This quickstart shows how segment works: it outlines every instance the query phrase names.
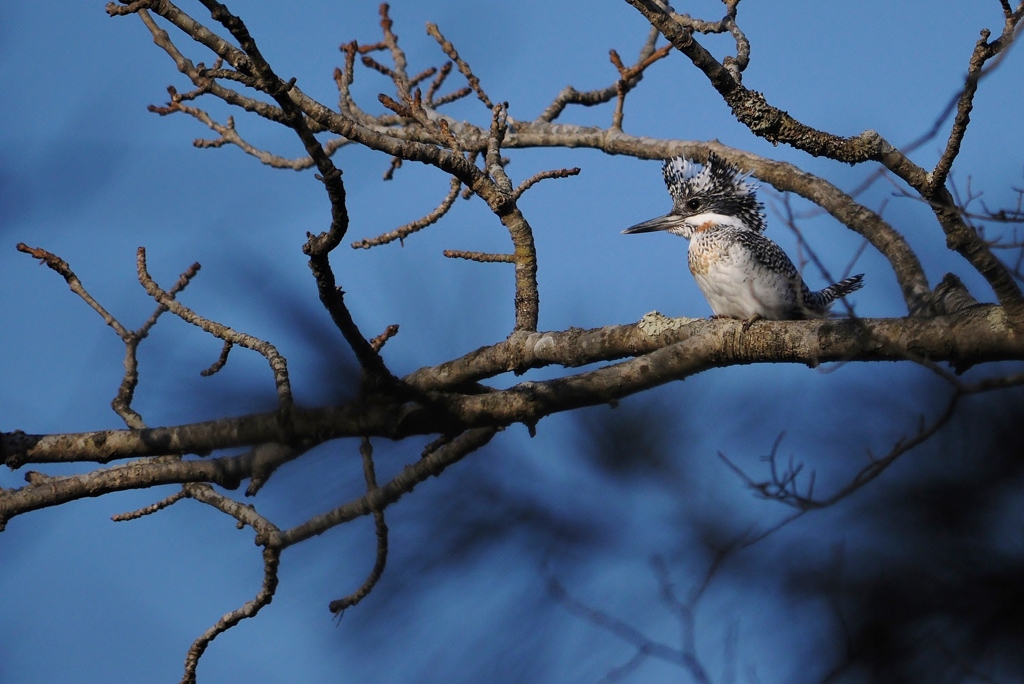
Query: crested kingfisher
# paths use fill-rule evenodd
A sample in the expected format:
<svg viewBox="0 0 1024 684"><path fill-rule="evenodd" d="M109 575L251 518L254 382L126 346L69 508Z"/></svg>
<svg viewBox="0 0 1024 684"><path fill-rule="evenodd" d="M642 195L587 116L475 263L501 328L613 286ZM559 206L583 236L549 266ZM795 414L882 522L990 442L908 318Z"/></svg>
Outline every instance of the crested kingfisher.
<svg viewBox="0 0 1024 684"><path fill-rule="evenodd" d="M669 214L642 222L623 231L627 234L666 231L689 240L688 267L716 316L754 321L758 319L785 320L825 317L836 300L863 287L863 274L852 276L818 291L811 291L790 259L778 245L763 235L766 225L763 204L756 199L756 187L734 166L712 152L703 168L680 157L665 160L663 170L664 179L673 201L673 207Z"/></svg>

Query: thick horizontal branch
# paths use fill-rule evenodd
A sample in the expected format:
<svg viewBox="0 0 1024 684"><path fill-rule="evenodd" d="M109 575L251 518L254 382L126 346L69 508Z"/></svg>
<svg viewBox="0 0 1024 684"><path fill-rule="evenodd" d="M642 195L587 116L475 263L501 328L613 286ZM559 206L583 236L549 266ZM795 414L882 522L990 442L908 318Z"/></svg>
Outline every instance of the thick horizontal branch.
<svg viewBox="0 0 1024 684"><path fill-rule="evenodd" d="M1024 340L1016 337L998 306L976 306L956 315L930 318L874 319L791 322L758 322L741 336L742 323L726 320L667 318L656 313L648 314L638 323L585 330L577 329L560 332L516 333L498 344L480 348L462 357L437 366L422 368L405 377L406 382L423 391L439 391L473 384L505 372L522 372L551 365L570 367L645 355L671 346L682 347L690 358L689 363L715 360L714 366L770 362L790 362L810 365L840 360L885 361L905 360L909 356L953 363L973 363L966 358L981 357L977 362L1023 358ZM727 349L733 356L724 362L720 357Z"/></svg>
<svg viewBox="0 0 1024 684"><path fill-rule="evenodd" d="M519 422L530 424L554 413L611 401L713 368L754 363L798 363L811 366L830 361L897 361L915 357L963 365L1024 357L1024 340L1014 334L1001 307L977 306L955 315L924 318L758 322L744 330L743 322L730 320L645 318L640 324L550 333L519 332L505 341L440 366L422 369L406 377L406 382L423 393L420 403L377 395L334 407L266 413L173 427L54 435L2 434L0 453L11 469L30 463L101 461L173 453L207 453L220 449L271 442L306 446L341 437L378 436L396 439L418 434L451 433L475 427L500 427ZM481 390L474 382L506 372L551 365L574 366L629 357L637 357L606 367L555 380L522 383L505 390Z"/></svg>
<svg viewBox="0 0 1024 684"><path fill-rule="evenodd" d="M714 368L764 362L799 363L813 367L827 361L895 361L919 358L957 362L957 356L982 353L988 360L1024 358L1024 340L1012 335L1000 335L998 341L990 335L993 323L1006 332L1010 324L1001 310L994 307L979 307L965 316L918 319L831 320L802 324L755 323L746 332L742 321L716 321L700 320L689 323L696 330L665 332L663 336L688 335L687 339L660 348L645 355L585 373L549 381L520 383L506 390L461 397L447 405L449 415L465 426L521 422L530 425L550 414L612 401L676 380L680 380Z"/></svg>

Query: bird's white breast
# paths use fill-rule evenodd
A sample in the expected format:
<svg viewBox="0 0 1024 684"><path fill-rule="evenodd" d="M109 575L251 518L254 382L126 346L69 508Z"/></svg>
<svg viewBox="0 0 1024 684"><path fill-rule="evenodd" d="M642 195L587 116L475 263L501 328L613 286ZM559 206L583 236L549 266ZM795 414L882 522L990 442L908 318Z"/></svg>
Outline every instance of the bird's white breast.
<svg viewBox="0 0 1024 684"><path fill-rule="evenodd" d="M779 320L789 318L796 299L793 284L778 272L768 269L759 261L740 243L724 239L722 235L713 231L705 231L694 236L690 243L688 262L699 287L716 315L742 319L748 319L758 315L766 319Z"/></svg>

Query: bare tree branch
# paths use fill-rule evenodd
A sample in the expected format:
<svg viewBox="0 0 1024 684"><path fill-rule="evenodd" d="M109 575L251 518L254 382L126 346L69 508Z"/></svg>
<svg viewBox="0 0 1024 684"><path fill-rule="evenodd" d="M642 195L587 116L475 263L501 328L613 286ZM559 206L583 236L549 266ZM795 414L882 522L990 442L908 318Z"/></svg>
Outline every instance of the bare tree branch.
<svg viewBox="0 0 1024 684"><path fill-rule="evenodd" d="M377 544L375 563L369 575L363 584L353 593L341 599L333 601L329 604L329 610L336 615L342 614L346 609L359 603L370 593L381 577L386 566L388 551L388 528L385 521L383 508L377 508L372 511L374 519ZM373 461L372 447L369 438L362 438L360 448L360 454L363 460L364 472L368 495L372 494L378 489Z"/></svg>
<svg viewBox="0 0 1024 684"><path fill-rule="evenodd" d="M133 511L115 515L111 518L113 522L131 521L157 512L172 505L183 498L187 498L187 494L184 490L180 490L155 503Z"/></svg>
<svg viewBox="0 0 1024 684"><path fill-rule="evenodd" d="M796 120L787 113L770 105L762 94L747 89L720 63L692 37L692 28L681 23L668 11L653 0L626 0L634 7L704 74L730 107L737 120L747 126L756 135L774 143L784 142L815 156L823 156L849 163L857 163L877 158L891 147L876 131L867 131L853 138L844 138L814 129Z"/></svg>
<svg viewBox="0 0 1024 684"><path fill-rule="evenodd" d="M600 90L581 92L570 86L566 86L555 99L535 120L534 124L551 123L561 115L567 105L577 104L589 107L605 103L618 96L619 102L617 108L619 127L621 130L621 107L624 96L641 81L646 68L668 54L663 48L660 52L665 52L654 59L656 41L659 34L656 29L652 29L639 54L637 62L628 69L620 68L621 80L610 86ZM618 67L622 64L616 52L611 51L613 62Z"/></svg>
<svg viewBox="0 0 1024 684"><path fill-rule="evenodd" d="M365 239L352 243L352 248L368 249L372 247L389 243L397 240L404 245L404 239L413 233L429 226L441 219L450 209L458 196L461 183L457 178L452 178L449 192L437 208L422 218L404 225L394 230L374 238Z"/></svg>
<svg viewBox="0 0 1024 684"><path fill-rule="evenodd" d="M570 596L563 586L553 578L549 580L549 593L572 614L612 634L617 638L637 648L637 656L615 670L614 678L605 677L613 681L636 667L639 654L660 659L682 667L698 684L711 684L711 679L693 651L684 649L675 649L649 638L637 629L603 611L591 607Z"/></svg>
<svg viewBox="0 0 1024 684"><path fill-rule="evenodd" d="M264 569L264 577L262 585L255 598L239 608L227 613L193 643L188 652L185 661L185 671L180 684L195 684L197 667L200 659L213 640L218 636L245 619L253 617L264 607L271 602L278 586L278 576L277 572L280 560L280 551L268 548L263 551Z"/></svg>
<svg viewBox="0 0 1024 684"><path fill-rule="evenodd" d="M196 326L217 338L258 352L267 359L273 372L279 400L283 409L292 406L292 394L286 361L272 344L202 317L178 302L166 291L162 290L152 279L147 270L145 248L139 247L137 254L137 263L139 280L148 293L162 306L186 322Z"/></svg>
<svg viewBox="0 0 1024 684"><path fill-rule="evenodd" d="M489 109L493 110L495 106L483 90L478 79L465 61L461 59L455 48L441 33L437 26L432 23L427 23L427 30L428 34L435 38L442 49L452 62L456 64L459 70L466 78L470 86L477 95L481 102Z"/></svg>
<svg viewBox="0 0 1024 684"><path fill-rule="evenodd" d="M399 499L429 477L440 475L446 468L487 444L499 430L495 428L477 428L466 432L432 449L428 448L417 462L407 466L393 479L381 487L376 488L362 497L307 521L282 533L281 538L283 547L293 545L350 520L382 510Z"/></svg>

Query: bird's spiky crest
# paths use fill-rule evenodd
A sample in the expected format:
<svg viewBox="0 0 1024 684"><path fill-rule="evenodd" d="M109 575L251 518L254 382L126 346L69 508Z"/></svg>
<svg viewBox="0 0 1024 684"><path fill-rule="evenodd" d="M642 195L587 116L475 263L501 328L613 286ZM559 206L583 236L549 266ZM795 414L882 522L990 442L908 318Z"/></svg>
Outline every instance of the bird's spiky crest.
<svg viewBox="0 0 1024 684"><path fill-rule="evenodd" d="M749 175L741 173L739 169L714 153L710 151L707 164L702 166L681 157L675 157L665 160L663 170L665 182L674 201L680 203L698 194L745 195L754 196L759 185L748 181Z"/></svg>
<svg viewBox="0 0 1024 684"><path fill-rule="evenodd" d="M687 201L694 199L702 199L700 212L713 211L741 220L746 227L756 232L763 232L766 227L763 204L757 201L756 193L758 185L748 180L749 174L740 172L738 168L710 151L707 163L702 166L680 157L669 158L664 162L663 173L666 184L674 203L674 213L683 216L694 213L687 208Z"/></svg>

